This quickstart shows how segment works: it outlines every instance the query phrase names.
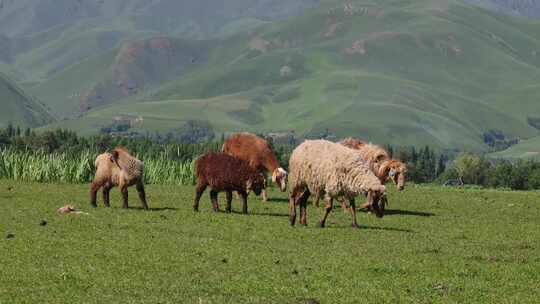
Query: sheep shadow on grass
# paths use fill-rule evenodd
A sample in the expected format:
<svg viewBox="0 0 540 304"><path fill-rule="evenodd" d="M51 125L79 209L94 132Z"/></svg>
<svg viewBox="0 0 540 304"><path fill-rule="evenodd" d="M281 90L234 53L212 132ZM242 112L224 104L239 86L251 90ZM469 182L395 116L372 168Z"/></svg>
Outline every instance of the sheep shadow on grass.
<svg viewBox="0 0 540 304"><path fill-rule="evenodd" d="M406 229L395 228L389 227L385 227L369 226L358 224L359 228L356 230L372 230L389 231L398 232L411 233L415 233L415 231L414 230ZM350 225L346 226L333 226L329 225L321 229L353 229Z"/></svg>
<svg viewBox="0 0 540 304"><path fill-rule="evenodd" d="M180 209L173 207L151 207L146 210L141 207L137 206L130 206L129 205L128 210L147 211L151 212L168 211L176 211Z"/></svg>
<svg viewBox="0 0 540 304"><path fill-rule="evenodd" d="M249 212L246 214L245 215L250 216L259 216L278 217L289 217L289 214L285 214L269 212L267 213ZM244 214L241 212L232 210L231 213L232 214L244 215ZM224 211L220 210L220 212L227 213Z"/></svg>
<svg viewBox="0 0 540 304"><path fill-rule="evenodd" d="M391 215L396 215L415 216L428 217L435 216L436 214L428 212L417 211L413 211L394 209L386 209L384 213L386 215L384 216ZM366 210L363 211L367 212Z"/></svg>

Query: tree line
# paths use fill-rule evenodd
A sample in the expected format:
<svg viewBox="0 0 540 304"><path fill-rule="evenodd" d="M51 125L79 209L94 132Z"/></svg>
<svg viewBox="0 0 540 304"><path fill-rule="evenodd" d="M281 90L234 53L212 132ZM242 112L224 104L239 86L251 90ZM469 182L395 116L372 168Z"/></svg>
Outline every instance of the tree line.
<svg viewBox="0 0 540 304"><path fill-rule="evenodd" d="M175 137L158 135L135 137L117 137L105 134L86 137L77 135L74 131L60 129L41 132L38 133L30 129L23 129L9 125L5 128L0 130L0 149L5 150L33 153L55 153L68 155L77 160L82 154L96 155L114 147L120 145L126 146L135 155L143 160L148 159L159 159L165 161L176 161L184 163L188 163L200 155L210 151L219 151L223 143L224 137L197 143L185 142ZM431 183L446 184L450 181L459 181L458 185L467 184L493 188L502 188L520 190L540 189L540 162L521 160L512 161L508 160L493 160L481 155L463 154L456 155L455 152L440 152L428 146L422 148L412 147L400 147L389 145L385 146L393 158L401 160L407 164L407 180L414 183ZM291 144L274 144L271 138L267 138L282 166L287 169L288 165L288 160L295 146Z"/></svg>

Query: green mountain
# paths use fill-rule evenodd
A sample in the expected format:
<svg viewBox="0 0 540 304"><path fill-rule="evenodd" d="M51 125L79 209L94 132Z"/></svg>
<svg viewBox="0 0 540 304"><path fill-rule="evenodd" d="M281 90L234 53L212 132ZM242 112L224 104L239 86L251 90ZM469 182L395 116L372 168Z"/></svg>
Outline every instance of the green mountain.
<svg viewBox="0 0 540 304"><path fill-rule="evenodd" d="M374 141L476 150L490 149L484 141L485 135L496 131L508 138L528 138L540 135L539 131L528 123L529 116L540 113L540 68L540 22L500 15L456 1L335 1L328 1L298 17L282 22L275 22L215 43L205 56L205 60L174 79L123 98L109 106L92 110L84 118L62 124L84 131L93 131L120 115L142 116L144 120L137 128L164 131L180 128L188 121L194 119L208 121L218 132L242 130L267 131L295 131L298 135L317 136L330 133L339 136L355 135Z"/></svg>
<svg viewBox="0 0 540 304"><path fill-rule="evenodd" d="M4 75L0 74L0 107L3 109L0 112L0 127L4 127L11 123L23 127L35 127L49 123L51 123L54 119L44 107L44 106L27 95L15 84Z"/></svg>
<svg viewBox="0 0 540 304"><path fill-rule="evenodd" d="M69 127L84 133L94 133L119 121L129 121L132 130L165 132L180 130L196 122L210 126L217 132L248 130L260 132L294 132L298 136L358 136L375 142L482 151L489 151L493 135L509 142L540 136L536 120L540 115L540 21L503 15L457 0L428 0L410 1L354 0L294 1L260 0L209 1L133 0L81 2L73 16L63 11L76 1L61 0L66 4L52 17L48 16L52 1L42 1L39 15L34 0L8 1L14 9L0 19L0 32L11 46L0 52L0 66L9 68L32 94L37 96L61 116L69 118L48 127ZM27 23L17 26L10 14L27 14Z"/></svg>

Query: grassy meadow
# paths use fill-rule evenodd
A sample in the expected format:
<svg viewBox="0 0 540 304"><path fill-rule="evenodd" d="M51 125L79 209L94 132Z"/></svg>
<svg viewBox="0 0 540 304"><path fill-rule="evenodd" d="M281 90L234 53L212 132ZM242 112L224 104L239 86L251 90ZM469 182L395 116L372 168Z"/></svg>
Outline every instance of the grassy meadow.
<svg viewBox="0 0 540 304"><path fill-rule="evenodd" d="M250 196L248 216L239 214L240 202L233 201L234 214L212 213L207 192L203 197L200 213L193 213L191 207L194 191L193 186L171 186L149 185L147 191L151 211L141 212L134 188L130 193L131 210L121 210L118 189L113 190L111 197L112 208L91 209L88 203L88 185L40 184L0 180L0 263L0 303L326 303L536 303L540 295L540 196L538 192L511 192L470 189L456 189L410 185L403 193L395 193L392 185L387 215L382 220L361 211L358 218L362 228L357 230L350 227L350 217L337 207L330 216L325 229L316 228L316 222L323 210L308 206L308 227L289 227L286 195L272 190L269 203ZM70 202L89 215L56 215L56 208ZM219 194L222 210L224 194Z"/></svg>

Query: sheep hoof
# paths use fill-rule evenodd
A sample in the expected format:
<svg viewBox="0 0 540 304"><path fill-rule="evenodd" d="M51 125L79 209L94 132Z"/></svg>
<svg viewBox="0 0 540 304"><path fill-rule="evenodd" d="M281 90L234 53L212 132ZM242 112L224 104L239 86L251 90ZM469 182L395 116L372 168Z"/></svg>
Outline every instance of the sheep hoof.
<svg viewBox="0 0 540 304"><path fill-rule="evenodd" d="M199 211L198 207L193 207L193 211L195 212L199 212Z"/></svg>
<svg viewBox="0 0 540 304"><path fill-rule="evenodd" d="M95 204L91 203L91 207L93 208L97 208L97 204Z"/></svg>
<svg viewBox="0 0 540 304"><path fill-rule="evenodd" d="M325 226L325 223L323 222L319 222L317 226L317 227L322 228L326 227Z"/></svg>
<svg viewBox="0 0 540 304"><path fill-rule="evenodd" d="M360 229L360 228L361 227L356 224L352 224L352 226L353 228Z"/></svg>
<svg viewBox="0 0 540 304"><path fill-rule="evenodd" d="M233 211L230 209L226 209L225 211L226 213L230 213Z"/></svg>

